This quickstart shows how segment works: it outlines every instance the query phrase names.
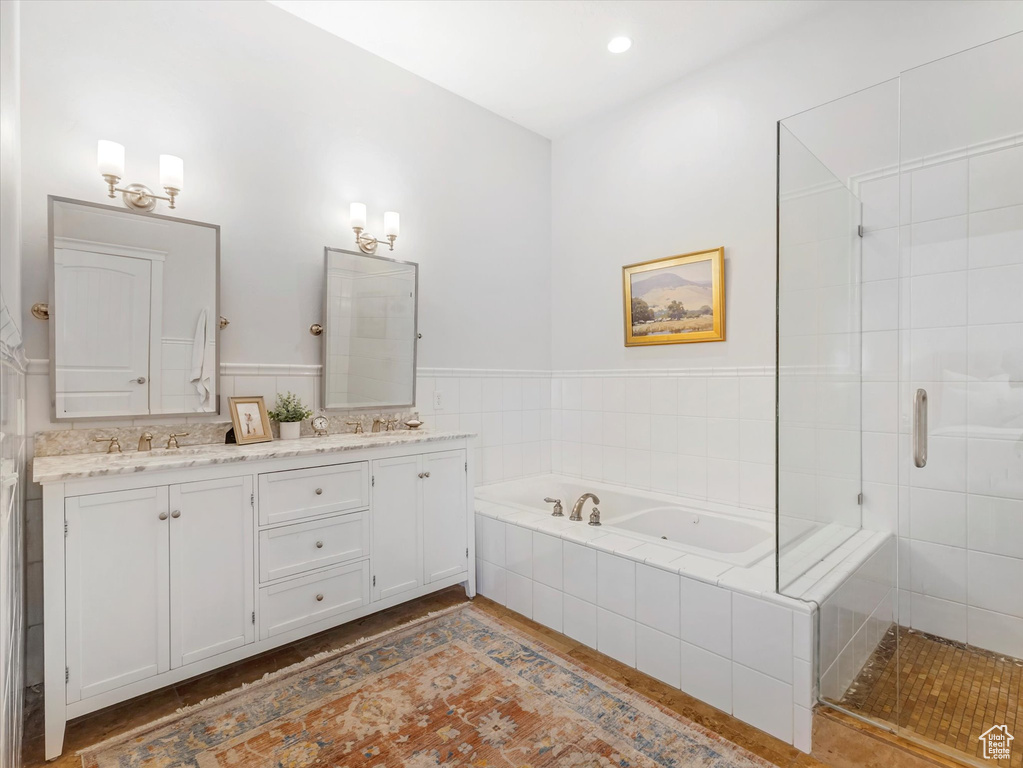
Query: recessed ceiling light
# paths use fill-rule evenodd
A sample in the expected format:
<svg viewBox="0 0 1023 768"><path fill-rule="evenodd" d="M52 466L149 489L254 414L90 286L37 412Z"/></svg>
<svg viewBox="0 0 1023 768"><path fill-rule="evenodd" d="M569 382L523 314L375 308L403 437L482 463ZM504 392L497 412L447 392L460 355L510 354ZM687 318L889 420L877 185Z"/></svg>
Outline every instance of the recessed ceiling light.
<svg viewBox="0 0 1023 768"><path fill-rule="evenodd" d="M630 49L632 43L631 39L625 36L619 36L614 38L609 42L607 47L610 52L615 53L622 53Z"/></svg>

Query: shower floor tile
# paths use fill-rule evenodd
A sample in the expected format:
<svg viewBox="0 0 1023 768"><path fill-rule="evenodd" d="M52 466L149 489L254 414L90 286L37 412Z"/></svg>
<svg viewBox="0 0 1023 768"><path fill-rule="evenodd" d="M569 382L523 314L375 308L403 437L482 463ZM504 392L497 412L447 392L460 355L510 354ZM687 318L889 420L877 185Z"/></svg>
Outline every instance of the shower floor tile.
<svg viewBox="0 0 1023 768"><path fill-rule="evenodd" d="M1015 659L903 628L892 627L838 704L851 712L895 725L945 748L951 748L974 758L982 758L983 745L978 737L994 725L1004 725L1016 738L1008 760L985 760L985 764L1007 768L1023 768L1023 660Z"/></svg>

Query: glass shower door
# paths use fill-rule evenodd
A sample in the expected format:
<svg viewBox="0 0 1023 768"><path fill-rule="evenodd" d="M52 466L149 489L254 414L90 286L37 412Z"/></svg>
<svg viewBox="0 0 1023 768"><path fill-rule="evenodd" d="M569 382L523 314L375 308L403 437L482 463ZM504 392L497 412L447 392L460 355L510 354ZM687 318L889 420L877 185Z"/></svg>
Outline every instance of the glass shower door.
<svg viewBox="0 0 1023 768"><path fill-rule="evenodd" d="M903 255L900 280L902 284L899 482L899 629L897 658L890 670L901 682L897 703L899 733L928 742L934 748L986 764L985 754L1007 746L1014 755L995 764L1023 766L1023 481L1023 33L908 71L901 75L900 162Z"/></svg>

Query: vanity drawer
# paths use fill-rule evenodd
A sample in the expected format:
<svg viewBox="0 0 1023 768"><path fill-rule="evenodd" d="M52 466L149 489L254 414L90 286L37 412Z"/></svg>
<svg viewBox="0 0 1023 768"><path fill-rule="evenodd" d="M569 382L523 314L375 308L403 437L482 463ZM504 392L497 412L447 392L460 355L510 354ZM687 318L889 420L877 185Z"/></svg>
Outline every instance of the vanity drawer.
<svg viewBox="0 0 1023 768"><path fill-rule="evenodd" d="M369 507L369 471L367 462L353 463L267 473L259 475L259 525L268 525Z"/></svg>
<svg viewBox="0 0 1023 768"><path fill-rule="evenodd" d="M259 556L260 582L264 583L316 569L346 562L369 556L369 529L367 512L354 512L338 516L259 531Z"/></svg>
<svg viewBox="0 0 1023 768"><path fill-rule="evenodd" d="M369 560L357 562L263 588L259 591L260 619L260 638L264 639L285 633L298 628L334 617L368 604L370 597Z"/></svg>

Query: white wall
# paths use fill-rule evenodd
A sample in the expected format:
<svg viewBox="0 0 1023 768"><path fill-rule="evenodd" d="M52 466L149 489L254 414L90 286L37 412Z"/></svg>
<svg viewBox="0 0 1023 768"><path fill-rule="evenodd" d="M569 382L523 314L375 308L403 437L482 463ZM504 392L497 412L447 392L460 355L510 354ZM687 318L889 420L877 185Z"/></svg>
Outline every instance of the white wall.
<svg viewBox="0 0 1023 768"><path fill-rule="evenodd" d="M3 43L0 47L0 76L2 83L0 90L0 202L0 294L13 322L20 328L22 324L20 283L21 279L21 191L21 93L19 72L20 56L19 23L22 7L20 2L3 2L0 23Z"/></svg>
<svg viewBox="0 0 1023 768"><path fill-rule="evenodd" d="M776 120L898 75L900 71L1023 28L1023 4L994 2L862 2L846 6L588 123L553 144L553 369L558 370L766 366L774 364L775 165ZM727 342L625 349L622 337L621 265L721 245L726 248Z"/></svg>
<svg viewBox="0 0 1023 768"><path fill-rule="evenodd" d="M158 154L177 154L185 160L185 184L177 215L222 225L222 312L232 323L222 336L222 360L231 363L319 364L320 340L307 333L310 323L322 321L323 246L352 247L347 211L350 200L366 201L370 212L369 229L380 233L384 209L400 211L403 229L394 255L421 263L421 366L539 368L549 365L550 142L263 2L121 2L56 0L24 6L23 89L31 95L24 108L24 163L25 299L29 305L46 297L46 194L55 194L101 202L107 201L95 161L96 140L107 137L127 146L126 181L158 185ZM26 319L29 357L47 357L45 323ZM527 296L531 311L520 312Z"/></svg>

